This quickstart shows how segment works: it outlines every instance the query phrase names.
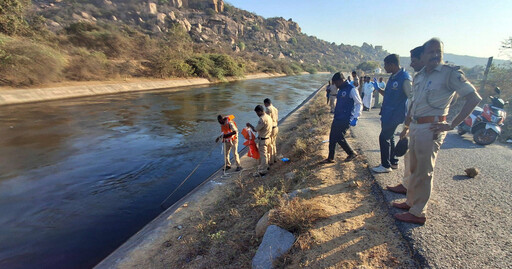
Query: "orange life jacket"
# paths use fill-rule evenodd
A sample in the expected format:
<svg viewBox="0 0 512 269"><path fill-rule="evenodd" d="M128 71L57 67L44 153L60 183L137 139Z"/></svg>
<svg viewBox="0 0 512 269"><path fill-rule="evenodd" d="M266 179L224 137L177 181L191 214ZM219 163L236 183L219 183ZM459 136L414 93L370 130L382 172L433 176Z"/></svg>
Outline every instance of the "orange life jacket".
<svg viewBox="0 0 512 269"><path fill-rule="evenodd" d="M228 123L232 122L237 128L237 126L233 119L235 118L234 115L229 115L225 117L226 121L222 126L221 124L221 130L223 134L228 134L232 132L234 131L232 129L231 131L230 124ZM231 136L226 138L223 138L223 142L230 142L237 139L237 134L235 134Z"/></svg>
<svg viewBox="0 0 512 269"><path fill-rule="evenodd" d="M256 137L254 133L248 128L250 127L247 127L242 130L242 134L246 140L243 144L244 145L249 147L248 154L248 156L255 159L259 159L260 155L255 140Z"/></svg>

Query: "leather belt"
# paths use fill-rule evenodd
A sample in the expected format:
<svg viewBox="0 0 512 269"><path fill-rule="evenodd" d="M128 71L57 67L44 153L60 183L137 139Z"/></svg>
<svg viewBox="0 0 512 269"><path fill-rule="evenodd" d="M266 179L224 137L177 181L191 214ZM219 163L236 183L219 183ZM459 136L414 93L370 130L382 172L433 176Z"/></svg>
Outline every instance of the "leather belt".
<svg viewBox="0 0 512 269"><path fill-rule="evenodd" d="M263 140L270 139L268 137L266 138L259 137L261 138L258 139Z"/></svg>
<svg viewBox="0 0 512 269"><path fill-rule="evenodd" d="M413 119L413 122L418 124L433 123L442 122L446 121L447 117L445 116L426 116L422 117L418 117Z"/></svg>

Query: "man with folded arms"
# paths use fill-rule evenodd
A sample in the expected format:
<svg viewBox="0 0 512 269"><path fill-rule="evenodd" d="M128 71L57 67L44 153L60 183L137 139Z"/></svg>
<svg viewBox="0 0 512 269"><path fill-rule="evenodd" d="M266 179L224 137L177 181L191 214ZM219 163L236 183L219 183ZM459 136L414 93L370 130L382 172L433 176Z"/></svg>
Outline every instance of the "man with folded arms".
<svg viewBox="0 0 512 269"><path fill-rule="evenodd" d="M402 209L408 210L408 212L398 213L393 216L398 220L411 223L422 224L426 223L426 213L433 186L433 173L437 155L446 135L447 131L452 130L468 116L482 99L473 86L465 77L459 67L443 64L443 44L438 38L432 38L424 44L424 52L422 56L422 62L426 65L414 78L412 105L406 122L411 122L409 126L405 126L400 137L410 136L409 152L410 156L410 170L411 174L407 190L407 200L403 203L393 203L392 206ZM449 124L446 120L451 103L456 93L465 100L464 106L458 115Z"/></svg>

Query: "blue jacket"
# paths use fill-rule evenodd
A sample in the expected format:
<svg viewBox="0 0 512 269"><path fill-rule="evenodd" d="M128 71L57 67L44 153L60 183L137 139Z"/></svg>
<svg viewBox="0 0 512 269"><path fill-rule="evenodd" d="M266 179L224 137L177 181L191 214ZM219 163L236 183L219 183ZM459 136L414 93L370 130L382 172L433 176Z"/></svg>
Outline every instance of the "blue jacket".
<svg viewBox="0 0 512 269"><path fill-rule="evenodd" d="M409 80L412 81L410 74L402 68L399 72L390 78L386 85L383 102L380 114L382 124L399 124L404 122L407 110L406 106L407 96L404 91L403 86L405 80Z"/></svg>
<svg viewBox="0 0 512 269"><path fill-rule="evenodd" d="M340 88L337 94L337 100L335 109L334 114L334 120L343 120L350 121L354 107L354 101L351 97L350 94L354 86L350 84L345 82Z"/></svg>

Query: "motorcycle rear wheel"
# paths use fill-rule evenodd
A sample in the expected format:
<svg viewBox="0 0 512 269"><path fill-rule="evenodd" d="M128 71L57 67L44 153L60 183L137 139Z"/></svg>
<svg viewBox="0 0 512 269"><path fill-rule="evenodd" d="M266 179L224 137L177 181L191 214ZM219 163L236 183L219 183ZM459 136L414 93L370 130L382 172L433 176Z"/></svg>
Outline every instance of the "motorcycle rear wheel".
<svg viewBox="0 0 512 269"><path fill-rule="evenodd" d="M473 138L475 142L476 143L480 145L487 145L491 144L495 142L498 136L498 134L494 131L490 129L481 128L474 133Z"/></svg>

